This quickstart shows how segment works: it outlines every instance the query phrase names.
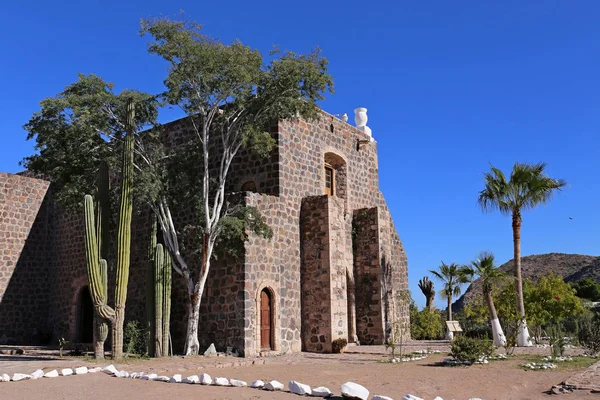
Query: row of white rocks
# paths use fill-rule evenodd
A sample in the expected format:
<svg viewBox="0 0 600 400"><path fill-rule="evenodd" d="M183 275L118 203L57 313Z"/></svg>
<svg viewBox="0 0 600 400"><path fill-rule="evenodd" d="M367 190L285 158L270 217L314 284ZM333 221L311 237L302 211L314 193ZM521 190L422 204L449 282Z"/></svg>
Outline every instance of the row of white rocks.
<svg viewBox="0 0 600 400"><path fill-rule="evenodd" d="M166 375L148 374L141 372L135 372L119 371L113 364L103 368L101 367L89 368L84 366L73 369L69 368L54 370L45 373L41 368L30 374L15 373L12 377L7 374L0 375L0 382L15 382L29 379L52 378L61 376L80 375L102 371L114 377L173 383L179 383L209 385L229 387L247 387L271 391L280 391L284 389L284 385L276 380L265 382L261 380L257 380L248 385L245 381L220 377L213 378L208 374L194 375L183 378L181 374L176 374L171 377ZM288 384L289 391L294 394L325 398L334 395L327 387L318 387L312 388L308 385L292 380ZM362 385L352 382L347 382L341 385L341 393L344 398L368 400L370 392ZM393 400L389 396L373 395L370 400ZM423 399L407 393L402 400L423 400ZM444 400L438 396L433 400ZM481 400L473 398L468 400Z"/></svg>

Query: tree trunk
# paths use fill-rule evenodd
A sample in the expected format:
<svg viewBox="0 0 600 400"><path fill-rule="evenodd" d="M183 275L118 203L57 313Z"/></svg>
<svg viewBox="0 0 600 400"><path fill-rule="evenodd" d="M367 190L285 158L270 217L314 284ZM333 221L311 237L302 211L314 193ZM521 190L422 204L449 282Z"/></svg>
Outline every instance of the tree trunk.
<svg viewBox="0 0 600 400"><path fill-rule="evenodd" d="M430 310L428 311L433 312L435 308L434 303L434 295L430 295L429 297L428 295L426 302L426 307Z"/></svg>
<svg viewBox="0 0 600 400"><path fill-rule="evenodd" d="M452 296L448 296L448 321L452 321Z"/></svg>
<svg viewBox="0 0 600 400"><path fill-rule="evenodd" d="M520 233L522 220L520 212L518 210L513 212L512 221L514 252L514 268L516 297L516 304L519 321L517 344L520 347L527 347L532 345L526 323L522 284L521 255Z"/></svg>
<svg viewBox="0 0 600 400"><path fill-rule="evenodd" d="M485 298L487 303L491 318L491 325L494 344L496 346L502 346L506 345L506 339L499 321L493 300L491 292L485 293Z"/></svg>
<svg viewBox="0 0 600 400"><path fill-rule="evenodd" d="M130 258L131 227L132 213L133 191L134 145L135 113L134 104L131 99L127 105L127 109L126 132L124 141L122 161L122 175L119 220L117 238L117 257L116 274L115 297L115 311L116 315L113 327L113 336L112 351L113 359L121 359L123 356L123 330L129 274Z"/></svg>
<svg viewBox="0 0 600 400"><path fill-rule="evenodd" d="M194 287L194 291L189 295L188 314L188 322L185 347L184 348L185 355L195 355L199 354L198 328L200 307L201 301L210 266L210 260L214 244L210 239L209 235L205 233L203 236L203 244L202 263L199 280Z"/></svg>

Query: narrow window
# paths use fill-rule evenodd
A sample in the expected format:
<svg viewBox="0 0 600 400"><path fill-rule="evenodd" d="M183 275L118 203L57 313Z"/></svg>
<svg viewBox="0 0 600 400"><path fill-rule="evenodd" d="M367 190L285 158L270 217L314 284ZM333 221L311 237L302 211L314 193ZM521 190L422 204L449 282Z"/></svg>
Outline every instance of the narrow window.
<svg viewBox="0 0 600 400"><path fill-rule="evenodd" d="M325 194L332 196L334 195L334 172L333 168L329 166L325 166Z"/></svg>

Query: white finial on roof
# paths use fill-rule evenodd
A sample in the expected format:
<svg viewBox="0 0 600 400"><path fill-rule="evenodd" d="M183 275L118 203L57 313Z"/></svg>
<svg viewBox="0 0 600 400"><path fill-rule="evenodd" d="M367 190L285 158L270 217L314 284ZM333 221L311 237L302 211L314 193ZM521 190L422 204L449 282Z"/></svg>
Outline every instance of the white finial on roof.
<svg viewBox="0 0 600 400"><path fill-rule="evenodd" d="M364 132L366 134L373 140L372 136L372 132L370 128L366 125L368 121L367 110L367 108L357 108L354 110L355 114L355 119L356 127L360 130Z"/></svg>

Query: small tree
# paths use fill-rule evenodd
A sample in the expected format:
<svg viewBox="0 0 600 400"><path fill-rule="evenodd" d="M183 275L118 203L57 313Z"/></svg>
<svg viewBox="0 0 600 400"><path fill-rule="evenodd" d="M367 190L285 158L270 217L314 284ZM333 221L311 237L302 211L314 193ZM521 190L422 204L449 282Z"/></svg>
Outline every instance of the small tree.
<svg viewBox="0 0 600 400"><path fill-rule="evenodd" d="M198 190L192 203L197 209L197 222L193 224L201 240L201 262L195 266L188 265L180 251L178 234L171 214L169 199L164 196L156 199L155 208L166 245L174 258L173 268L185 279L188 290L188 319L184 353L197 355L199 350L198 333L200 302L209 272L215 246L223 232L227 219L234 212L227 199L225 189L232 162L242 147L267 155L275 143L268 130L271 123L300 116L310 119L318 115L316 102L324 98L323 93L332 89L332 79L327 73L327 62L317 50L307 55L300 55L290 52L279 54L273 51L270 56L277 56L268 64L264 64L260 53L238 42L226 45L202 33L201 26L191 21L174 21L164 18L143 20L140 34L151 36L148 51L161 57L170 64L165 83L167 89L163 96L167 103L181 108L186 114L194 133L189 149L193 151L200 166L196 181Z"/></svg>
<svg viewBox="0 0 600 400"><path fill-rule="evenodd" d="M469 282L465 267L454 263L448 265L443 262L437 271L431 270L429 271L443 283L443 288L440 292L443 297L447 299L447 303L448 321L452 321L452 298L461 294L461 285Z"/></svg>

